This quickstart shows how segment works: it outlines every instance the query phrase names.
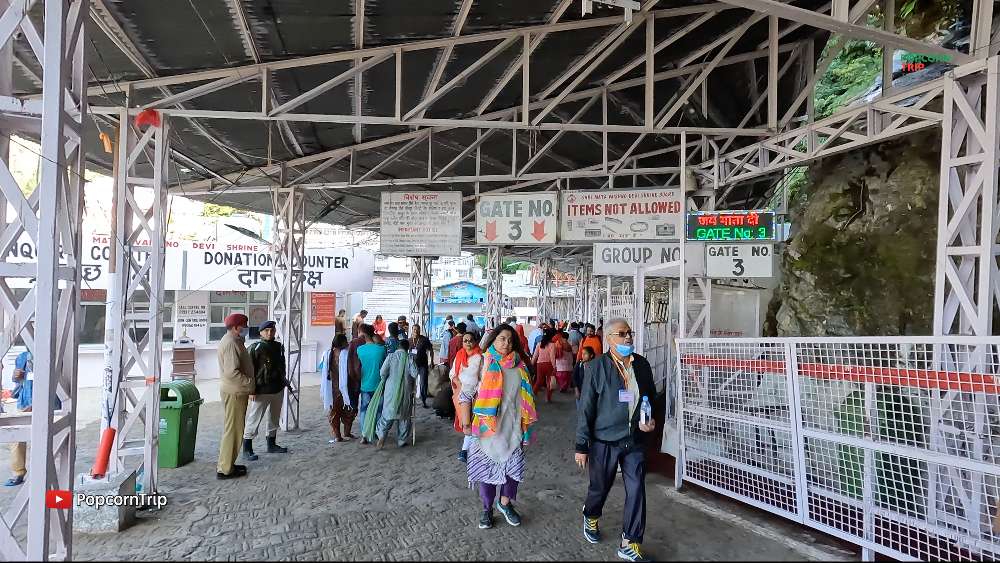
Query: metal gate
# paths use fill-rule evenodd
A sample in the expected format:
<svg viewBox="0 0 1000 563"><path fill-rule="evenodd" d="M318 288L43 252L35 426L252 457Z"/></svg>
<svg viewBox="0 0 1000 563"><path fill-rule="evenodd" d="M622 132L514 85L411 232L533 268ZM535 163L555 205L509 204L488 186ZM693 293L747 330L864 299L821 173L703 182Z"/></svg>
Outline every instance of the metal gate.
<svg viewBox="0 0 1000 563"><path fill-rule="evenodd" d="M1000 551L1000 517L997 513L1000 445L1000 338L937 337L933 338L687 339L678 340L678 371L680 435L679 484L686 480L860 545L870 560L873 551L905 560L996 560Z"/></svg>

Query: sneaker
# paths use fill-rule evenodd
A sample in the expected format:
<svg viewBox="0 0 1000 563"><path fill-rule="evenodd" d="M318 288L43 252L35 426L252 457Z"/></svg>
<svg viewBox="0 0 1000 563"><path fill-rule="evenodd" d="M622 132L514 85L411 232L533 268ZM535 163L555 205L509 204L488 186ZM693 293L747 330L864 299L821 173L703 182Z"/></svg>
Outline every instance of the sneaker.
<svg viewBox="0 0 1000 563"><path fill-rule="evenodd" d="M625 540L623 540L627 542L625 547L619 547L617 553L618 557L627 561L636 562L646 562L651 561L642 555L640 543Z"/></svg>
<svg viewBox="0 0 1000 563"><path fill-rule="evenodd" d="M583 520L583 530L585 538L588 542L595 544L600 542L601 538L598 523L598 518L590 518L584 515Z"/></svg>
<svg viewBox="0 0 1000 563"><path fill-rule="evenodd" d="M511 526L519 526L521 523L521 519L519 515L516 511L512 503L505 506L498 501L496 505L497 508Z"/></svg>
<svg viewBox="0 0 1000 563"><path fill-rule="evenodd" d="M457 457L459 461L464 462L462 463L467 463L467 450L461 450Z"/></svg>
<svg viewBox="0 0 1000 563"><path fill-rule="evenodd" d="M20 475L9 478L3 486L10 487L18 486L24 483L25 479L23 475Z"/></svg>
<svg viewBox="0 0 1000 563"><path fill-rule="evenodd" d="M484 510L481 516L479 523L479 529L489 529L493 527L493 510Z"/></svg>

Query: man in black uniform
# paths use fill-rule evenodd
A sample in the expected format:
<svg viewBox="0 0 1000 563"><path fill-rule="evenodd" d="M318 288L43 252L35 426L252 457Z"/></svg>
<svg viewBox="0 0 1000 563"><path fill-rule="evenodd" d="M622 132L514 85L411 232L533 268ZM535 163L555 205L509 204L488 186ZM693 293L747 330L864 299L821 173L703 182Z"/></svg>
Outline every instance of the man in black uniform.
<svg viewBox="0 0 1000 563"><path fill-rule="evenodd" d="M255 372L254 392L250 396L243 438L243 457L250 462L259 459L252 447L252 442L256 435L266 412L268 416L266 429L267 453L286 453L287 449L276 444L276 437L283 400L284 389L287 385L285 359L283 345L275 340L276 324L272 319L260 324L259 330L261 338L249 347L248 351L251 357Z"/></svg>

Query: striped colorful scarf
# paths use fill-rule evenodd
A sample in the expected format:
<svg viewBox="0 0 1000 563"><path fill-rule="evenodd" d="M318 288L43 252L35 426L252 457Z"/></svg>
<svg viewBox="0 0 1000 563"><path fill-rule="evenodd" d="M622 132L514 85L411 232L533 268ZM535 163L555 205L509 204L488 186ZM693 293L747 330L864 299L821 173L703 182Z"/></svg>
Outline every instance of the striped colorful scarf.
<svg viewBox="0 0 1000 563"><path fill-rule="evenodd" d="M474 433L480 437L486 437L495 435L498 415L503 393L503 369L517 368L521 377L519 392L520 417L523 445L530 442L533 423L537 421L537 416L529 374L521 357L512 351L503 358L492 345L483 356L487 369L482 378L476 400L472 409Z"/></svg>

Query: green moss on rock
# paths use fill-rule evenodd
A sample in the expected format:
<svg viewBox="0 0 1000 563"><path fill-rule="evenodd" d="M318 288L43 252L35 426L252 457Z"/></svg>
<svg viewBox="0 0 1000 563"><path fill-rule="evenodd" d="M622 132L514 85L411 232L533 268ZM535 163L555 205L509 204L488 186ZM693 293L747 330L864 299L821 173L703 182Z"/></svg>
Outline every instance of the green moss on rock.
<svg viewBox="0 0 1000 563"><path fill-rule="evenodd" d="M939 155L940 138L935 133L924 133L827 159L810 167L808 184L791 202L793 233L782 257L783 281L776 297L780 305L769 310L769 326L781 336L812 336L929 334L932 327Z"/></svg>

